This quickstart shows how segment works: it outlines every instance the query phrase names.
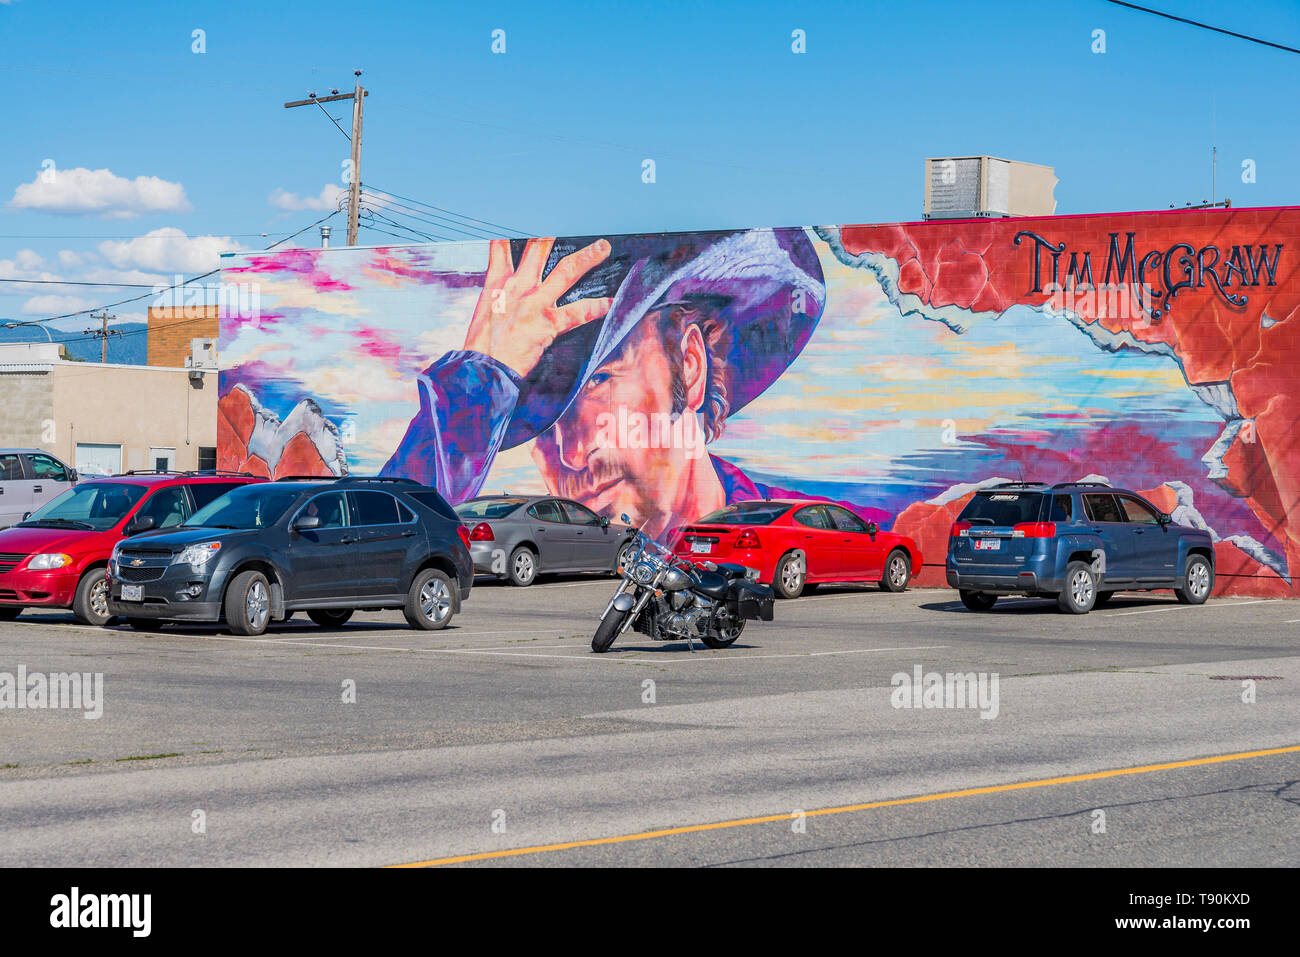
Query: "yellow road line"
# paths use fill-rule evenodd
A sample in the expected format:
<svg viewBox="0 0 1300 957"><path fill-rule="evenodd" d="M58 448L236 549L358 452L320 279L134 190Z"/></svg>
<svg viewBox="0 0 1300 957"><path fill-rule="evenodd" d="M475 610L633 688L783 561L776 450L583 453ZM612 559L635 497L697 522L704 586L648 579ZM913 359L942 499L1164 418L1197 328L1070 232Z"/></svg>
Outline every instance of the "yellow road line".
<svg viewBox="0 0 1300 957"><path fill-rule="evenodd" d="M1228 762L1252 758L1300 752L1300 745L1245 752L1128 768L1117 769L1008 784L982 787L853 805L805 811L806 817L840 814L889 807L1097 780L1115 777ZM792 820L791 813L779 814L663 829L631 834L461 855L390 866L398 868L427 867L622 843L766 823Z"/></svg>

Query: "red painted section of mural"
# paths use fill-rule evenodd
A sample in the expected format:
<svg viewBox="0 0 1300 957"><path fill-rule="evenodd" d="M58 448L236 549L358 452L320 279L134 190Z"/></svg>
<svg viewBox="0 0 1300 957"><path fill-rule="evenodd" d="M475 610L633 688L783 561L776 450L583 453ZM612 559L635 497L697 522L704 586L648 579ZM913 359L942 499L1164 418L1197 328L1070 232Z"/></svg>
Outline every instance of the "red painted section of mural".
<svg viewBox="0 0 1300 957"><path fill-rule="evenodd" d="M1300 339L1295 332L1300 312L1300 210L1285 208L1090 216L844 227L840 236L850 254L879 254L898 262L898 291L934 309L948 306L997 313L1019 303L1040 306L1052 299L1050 281L1067 286L1072 255L1080 278L1086 252L1093 282L1133 281L1131 269L1121 277L1119 267L1136 267L1149 255L1146 280L1157 289L1154 314L1113 315L1099 303L1091 320L1112 333L1128 332L1141 343L1165 343L1181 362L1188 382L1194 386L1229 385L1243 424L1222 459L1228 474L1217 481L1231 493L1244 499L1269 532L1285 545L1288 568L1300 568L1300 446L1294 433L1300 412ZM1235 575L1261 576L1249 585L1249 594L1293 594L1285 581L1229 543L1219 543L1220 593L1232 594ZM917 538L925 554L937 554L936 527L952 522L946 508L919 504L903 512L895 528ZM1129 234L1136 235L1131 259L1125 257ZM1024 234L1040 236L1050 247ZM1227 296L1245 297L1238 305Z"/></svg>

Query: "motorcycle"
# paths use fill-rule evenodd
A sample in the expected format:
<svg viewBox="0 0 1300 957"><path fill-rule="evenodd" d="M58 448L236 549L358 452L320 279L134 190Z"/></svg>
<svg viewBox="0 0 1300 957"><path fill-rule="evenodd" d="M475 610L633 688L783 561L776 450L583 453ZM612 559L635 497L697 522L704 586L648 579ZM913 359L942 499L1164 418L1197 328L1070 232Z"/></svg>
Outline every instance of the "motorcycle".
<svg viewBox="0 0 1300 957"><path fill-rule="evenodd" d="M686 640L692 653L696 639L711 649L727 648L739 638L748 620L773 620L774 595L770 587L757 582L758 570L735 564L705 562L697 565L678 556L636 528L626 562L619 569L623 581L605 609L592 641L592 652L605 653L628 627L657 641ZM623 523L632 524L626 515L622 516Z"/></svg>

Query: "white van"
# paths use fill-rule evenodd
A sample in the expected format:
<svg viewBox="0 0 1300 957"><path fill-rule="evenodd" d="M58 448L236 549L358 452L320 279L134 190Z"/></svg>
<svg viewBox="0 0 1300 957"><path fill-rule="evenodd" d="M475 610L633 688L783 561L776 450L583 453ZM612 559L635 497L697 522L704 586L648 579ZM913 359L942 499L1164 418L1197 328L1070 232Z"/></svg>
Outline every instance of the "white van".
<svg viewBox="0 0 1300 957"><path fill-rule="evenodd" d="M77 482L79 477L76 471L54 456L36 449L0 448L0 529L21 522L32 511L61 494Z"/></svg>

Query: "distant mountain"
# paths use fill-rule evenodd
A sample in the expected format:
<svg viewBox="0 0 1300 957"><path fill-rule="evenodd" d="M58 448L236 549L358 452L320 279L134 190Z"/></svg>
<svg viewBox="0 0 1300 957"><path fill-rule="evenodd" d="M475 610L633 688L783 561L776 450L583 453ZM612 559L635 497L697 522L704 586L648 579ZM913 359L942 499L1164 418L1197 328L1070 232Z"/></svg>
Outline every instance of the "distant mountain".
<svg viewBox="0 0 1300 957"><path fill-rule="evenodd" d="M147 361L147 323L136 322L110 325L110 332L121 332L122 336L110 335L108 342L108 363L145 365ZM54 341L66 343L70 358L81 361L99 362L101 358L101 342L80 331L66 331L50 328L50 334ZM0 343L47 341L44 333L38 328L30 326L20 326L15 328L0 327Z"/></svg>

